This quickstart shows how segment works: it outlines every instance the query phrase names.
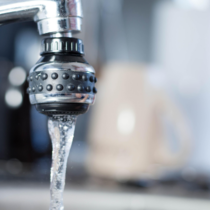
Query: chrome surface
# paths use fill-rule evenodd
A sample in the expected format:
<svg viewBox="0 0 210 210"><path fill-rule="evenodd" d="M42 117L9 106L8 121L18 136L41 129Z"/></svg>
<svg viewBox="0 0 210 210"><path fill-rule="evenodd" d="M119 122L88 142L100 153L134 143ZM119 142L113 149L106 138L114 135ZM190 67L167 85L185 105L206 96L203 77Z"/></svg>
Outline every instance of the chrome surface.
<svg viewBox="0 0 210 210"><path fill-rule="evenodd" d="M46 63L40 63L35 65L30 71L30 73L37 71L54 70L67 70L71 69L73 71L78 72L95 73L95 71L93 67L87 64L74 62L68 63L61 63L50 62Z"/></svg>
<svg viewBox="0 0 210 210"><path fill-rule="evenodd" d="M94 104L95 98L96 96L93 94L86 94L76 93L66 94L62 94L56 93L58 94L33 94L29 95L30 103L32 104L49 103L55 102L66 103L83 103Z"/></svg>
<svg viewBox="0 0 210 210"><path fill-rule="evenodd" d="M64 32L62 33L54 33L50 34L50 37L53 38L66 37L72 37L72 33L70 32Z"/></svg>
<svg viewBox="0 0 210 210"><path fill-rule="evenodd" d="M38 28L40 35L55 33L60 32L66 32L70 31L73 32L77 32L81 30L82 18L82 13L81 0L33 0L0 0L0 24L4 24L6 23L20 21L33 20L37 22Z"/></svg>
<svg viewBox="0 0 210 210"><path fill-rule="evenodd" d="M29 97L31 104L48 103L56 102L65 103L83 103L94 104L95 98L95 94L91 94L75 93L63 94L58 93L54 94L30 94ZM68 63L60 63L51 62L47 63L40 63L34 66L30 71L30 73L35 72L54 70L55 71L63 70L67 70L71 69L73 71L78 72L95 73L95 71L91 65L86 64L74 62Z"/></svg>
<svg viewBox="0 0 210 210"><path fill-rule="evenodd" d="M63 32L71 30L69 31L77 32L81 31L81 28L82 22L81 18L73 17L63 17L59 18L53 18L45 19L41 21L37 22L37 24L40 35L45 34L47 34L57 32Z"/></svg>

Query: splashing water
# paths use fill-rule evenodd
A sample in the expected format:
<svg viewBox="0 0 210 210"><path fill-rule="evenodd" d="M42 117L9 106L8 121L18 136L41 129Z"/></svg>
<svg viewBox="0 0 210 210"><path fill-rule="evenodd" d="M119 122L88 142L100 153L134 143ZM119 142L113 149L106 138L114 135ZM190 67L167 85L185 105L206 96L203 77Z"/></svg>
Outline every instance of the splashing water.
<svg viewBox="0 0 210 210"><path fill-rule="evenodd" d="M75 128L76 120L76 116L54 116L49 118L48 123L48 128L52 143L53 148L52 157L51 178L50 195L51 193L50 210L62 210L64 209L63 202L63 192L65 184L65 178L67 162L68 157L69 153L73 140Z"/></svg>

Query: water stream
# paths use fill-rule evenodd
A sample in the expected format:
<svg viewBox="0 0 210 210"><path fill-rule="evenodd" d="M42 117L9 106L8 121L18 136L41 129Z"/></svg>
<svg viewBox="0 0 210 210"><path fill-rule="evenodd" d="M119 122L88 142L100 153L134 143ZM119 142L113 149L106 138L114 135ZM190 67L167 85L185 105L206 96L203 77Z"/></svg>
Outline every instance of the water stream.
<svg viewBox="0 0 210 210"><path fill-rule="evenodd" d="M65 116L54 116L49 118L48 121L48 128L49 132L52 142L53 149L52 156L51 179L50 193L51 197L50 206L50 210L62 210L64 209L63 202L63 192L65 185L65 178L67 162L68 157L69 153L73 140L75 128L76 120L76 116L71 115Z"/></svg>

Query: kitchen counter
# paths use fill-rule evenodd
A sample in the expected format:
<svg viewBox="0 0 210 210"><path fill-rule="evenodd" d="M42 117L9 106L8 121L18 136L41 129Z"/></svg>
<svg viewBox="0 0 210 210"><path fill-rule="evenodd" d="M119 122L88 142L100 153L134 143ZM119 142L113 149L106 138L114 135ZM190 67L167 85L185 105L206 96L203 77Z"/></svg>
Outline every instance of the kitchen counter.
<svg viewBox="0 0 210 210"><path fill-rule="evenodd" d="M91 189L83 188L79 187L79 188L67 186L64 195L64 199L65 209L82 210L148 210L210 210L210 201L206 199L191 198L170 196L140 193L136 192L126 192L114 190L111 191L107 190ZM49 209L49 188L46 184L42 185L12 185L0 184L0 210L45 210Z"/></svg>

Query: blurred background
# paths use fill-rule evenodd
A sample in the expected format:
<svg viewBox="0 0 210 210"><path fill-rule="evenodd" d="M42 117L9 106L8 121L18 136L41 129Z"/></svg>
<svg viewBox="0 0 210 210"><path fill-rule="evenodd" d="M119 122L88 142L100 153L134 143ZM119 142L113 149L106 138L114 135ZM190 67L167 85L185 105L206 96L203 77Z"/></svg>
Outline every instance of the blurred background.
<svg viewBox="0 0 210 210"><path fill-rule="evenodd" d="M67 208L72 207L76 209L142 209L146 210L195 209L210 209L210 126L210 0L83 0L84 19L82 33L75 36L84 40L86 60L95 68L98 79L97 87L98 93L96 102L86 114L78 117L73 145L69 157L66 179L65 203ZM51 158L51 144L47 129L47 117L38 113L30 104L26 92L28 71L39 59L41 37L39 37L35 23L29 22L0 26L0 32L0 134L0 210L14 209L47 209L49 200L49 189Z"/></svg>

